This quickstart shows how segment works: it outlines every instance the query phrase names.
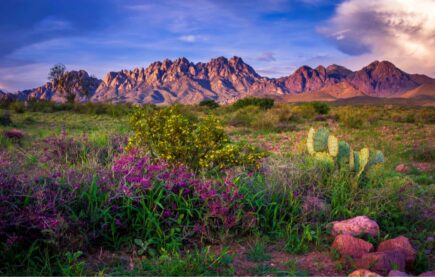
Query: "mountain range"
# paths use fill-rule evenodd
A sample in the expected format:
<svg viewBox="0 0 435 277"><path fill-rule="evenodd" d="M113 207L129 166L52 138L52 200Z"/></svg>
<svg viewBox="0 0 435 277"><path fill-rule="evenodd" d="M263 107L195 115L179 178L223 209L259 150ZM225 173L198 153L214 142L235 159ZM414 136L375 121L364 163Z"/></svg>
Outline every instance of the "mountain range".
<svg viewBox="0 0 435 277"><path fill-rule="evenodd" d="M107 73L102 80L93 77L83 70L69 72L67 78L74 90L78 90L80 82L86 84L87 96L78 97L76 101L144 103L163 104L181 103L186 104L194 104L206 99L213 99L220 103L231 103L243 97L254 96L272 97L286 101L306 101L319 100L330 101L358 97L409 98L419 97L422 93L428 99L435 101L435 80L427 76L418 74L409 74L401 70L389 61L375 61L357 71L352 71L340 65L319 66L314 69L308 66L302 66L289 76L278 78L269 78L261 76L250 66L239 57L226 58L218 57L206 63L194 63L184 58L179 58L173 61L167 59L150 64L147 68L138 68ZM32 98L51 100L60 102L65 101L63 97L51 82L47 82L44 86L9 94L0 91L0 98L13 98L21 100Z"/></svg>

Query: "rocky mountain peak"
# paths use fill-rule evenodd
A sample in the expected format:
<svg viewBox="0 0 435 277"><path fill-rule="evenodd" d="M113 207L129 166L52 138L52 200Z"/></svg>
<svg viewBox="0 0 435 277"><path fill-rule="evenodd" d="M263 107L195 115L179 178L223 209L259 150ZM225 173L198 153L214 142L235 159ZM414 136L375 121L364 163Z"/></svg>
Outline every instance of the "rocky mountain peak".
<svg viewBox="0 0 435 277"><path fill-rule="evenodd" d="M331 65L329 65L326 69L327 73L331 78L340 79L344 79L353 72L345 67L339 65L333 64Z"/></svg>
<svg viewBox="0 0 435 277"><path fill-rule="evenodd" d="M374 61L367 66L358 71L357 71L350 75L348 79L355 87L369 95L382 97L387 96L391 96L402 93L419 85L417 81L412 78L412 75L406 73L396 67L395 65L388 61Z"/></svg>
<svg viewBox="0 0 435 277"><path fill-rule="evenodd" d="M294 74L297 74L309 72L313 71L313 70L310 66L306 65L302 65L304 66L301 66L296 70Z"/></svg>
<svg viewBox="0 0 435 277"><path fill-rule="evenodd" d="M299 67L293 74L278 79L261 77L252 67L244 62L242 58L235 56L229 59L222 57L213 58L208 62L194 64L183 56L172 61L168 59L154 62L145 68L140 67L130 70L124 69L117 72L110 72L105 75L102 81L92 77L84 70L71 71L67 79L75 90L81 89L80 84L85 84L92 101L102 101L144 103L167 104L176 102L190 104L198 102L204 99L214 99L223 103L230 103L240 98L251 95L262 96L270 95L303 94L326 93L330 96L338 98L366 95L383 97L400 95L404 92L424 84L434 83L434 80L424 75L406 74L389 61L375 61L360 70L354 72L342 66L334 64L325 67L320 65L313 69L307 65ZM19 92L17 97L24 100L30 97L59 101L63 99L56 90L51 82L35 89ZM0 92L0 98L6 93ZM88 98L82 100L88 102Z"/></svg>
<svg viewBox="0 0 435 277"><path fill-rule="evenodd" d="M102 82L101 80L89 75L85 70L74 70L68 72L66 78L66 86L68 87L69 93L73 93L77 95L76 101L88 101L94 94L96 90ZM32 98L39 99L51 100L59 102L65 102L64 92L60 91L55 85L54 82L47 82L46 84L40 87L33 89L17 92L16 97L21 100ZM104 77L109 80L111 76L108 74Z"/></svg>
<svg viewBox="0 0 435 277"><path fill-rule="evenodd" d="M322 75L326 75L326 68L324 66L320 65L316 67L315 70L322 74Z"/></svg>
<svg viewBox="0 0 435 277"><path fill-rule="evenodd" d="M373 72L373 74L380 76L389 76L398 75L396 76L404 75L404 72L397 68L395 65L388 61L383 61L378 64Z"/></svg>
<svg viewBox="0 0 435 277"><path fill-rule="evenodd" d="M234 56L232 57L228 60L230 65L234 67L240 66L241 65L245 65L245 63L241 57Z"/></svg>

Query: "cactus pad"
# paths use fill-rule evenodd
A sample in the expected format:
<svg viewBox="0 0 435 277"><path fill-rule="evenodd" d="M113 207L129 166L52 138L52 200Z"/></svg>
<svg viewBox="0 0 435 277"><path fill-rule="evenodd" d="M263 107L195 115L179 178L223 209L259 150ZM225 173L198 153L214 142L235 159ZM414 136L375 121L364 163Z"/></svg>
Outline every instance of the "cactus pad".
<svg viewBox="0 0 435 277"><path fill-rule="evenodd" d="M364 148L360 150L359 157L359 169L357 177L359 177L365 169L367 164L368 164L370 152L368 148Z"/></svg>
<svg viewBox="0 0 435 277"><path fill-rule="evenodd" d="M307 149L309 153L309 154L314 155L315 153L313 143L313 136L314 138L315 130L312 128L311 127L308 133L307 144Z"/></svg>
<svg viewBox="0 0 435 277"><path fill-rule="evenodd" d="M328 138L328 150L329 154L333 157L336 157L338 153L338 140L335 136L331 135Z"/></svg>
<svg viewBox="0 0 435 277"><path fill-rule="evenodd" d="M349 161L349 168L350 170L354 170L354 152L351 148L350 150Z"/></svg>
<svg viewBox="0 0 435 277"><path fill-rule="evenodd" d="M373 156L372 163L375 164L383 163L385 162L385 158L383 154L380 150L376 150Z"/></svg>
<svg viewBox="0 0 435 277"><path fill-rule="evenodd" d="M350 152L350 148L349 144L344 141L340 141L338 144L338 149L337 162L341 165L349 162Z"/></svg>
<svg viewBox="0 0 435 277"><path fill-rule="evenodd" d="M359 160L359 153L358 151L354 151L353 153L354 157L354 165L353 170L357 172L358 172L360 167Z"/></svg>
<svg viewBox="0 0 435 277"><path fill-rule="evenodd" d="M313 140L314 151L319 152L327 151L328 146L329 130L326 128L321 128L317 130L314 135Z"/></svg>
<svg viewBox="0 0 435 277"><path fill-rule="evenodd" d="M314 157L318 160L329 164L333 164L334 162L333 158L327 153L323 152L319 152L315 153Z"/></svg>

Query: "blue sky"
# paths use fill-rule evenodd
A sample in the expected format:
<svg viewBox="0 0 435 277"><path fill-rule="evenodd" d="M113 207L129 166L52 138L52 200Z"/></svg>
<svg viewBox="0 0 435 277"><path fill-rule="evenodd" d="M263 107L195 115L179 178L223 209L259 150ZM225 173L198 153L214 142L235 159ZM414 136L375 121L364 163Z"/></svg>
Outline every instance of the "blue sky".
<svg viewBox="0 0 435 277"><path fill-rule="evenodd" d="M39 86L46 81L49 67L55 63L64 63L68 69L84 69L100 78L107 72L146 66L153 61L168 58L173 59L183 56L194 62L205 62L217 56L240 56L262 75L272 77L286 76L302 65L341 64L355 70L374 60L388 59L407 71L435 75L435 60L431 49L435 49L434 26L435 5L432 0L419 0L419 5L410 0L192 0L6 0L0 3L0 89L11 91Z"/></svg>

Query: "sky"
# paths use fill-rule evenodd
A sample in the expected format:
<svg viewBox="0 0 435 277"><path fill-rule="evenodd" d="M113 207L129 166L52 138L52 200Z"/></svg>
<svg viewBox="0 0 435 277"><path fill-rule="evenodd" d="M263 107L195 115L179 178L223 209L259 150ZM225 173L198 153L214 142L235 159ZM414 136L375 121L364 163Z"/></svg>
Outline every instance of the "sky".
<svg viewBox="0 0 435 277"><path fill-rule="evenodd" d="M101 79L107 72L148 66L152 61L185 57L194 62L206 62L218 56L240 56L262 76L273 77L287 76L304 64L313 67L318 65L341 64L355 71L375 60L389 60L405 71L411 73L423 73L435 78L435 0L154 0L0 0L0 90L13 91L36 87L46 83L49 67L57 63L64 63L69 70L83 69Z"/></svg>

